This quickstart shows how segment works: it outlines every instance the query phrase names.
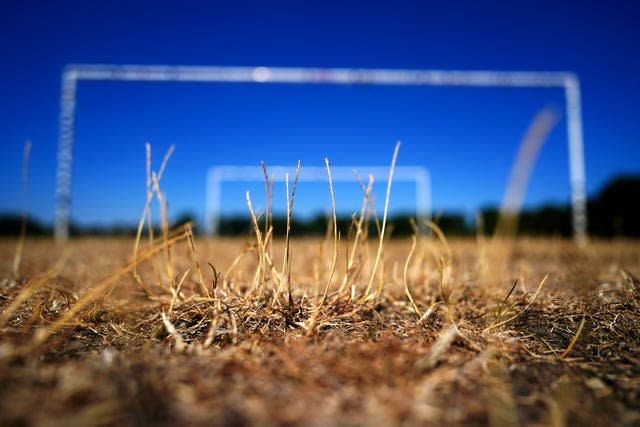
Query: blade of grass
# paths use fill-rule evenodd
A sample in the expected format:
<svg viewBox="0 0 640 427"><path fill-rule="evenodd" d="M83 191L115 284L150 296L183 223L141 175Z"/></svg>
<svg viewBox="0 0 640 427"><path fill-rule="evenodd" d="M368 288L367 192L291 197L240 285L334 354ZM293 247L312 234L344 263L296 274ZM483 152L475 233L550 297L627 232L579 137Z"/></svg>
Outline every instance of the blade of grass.
<svg viewBox="0 0 640 427"><path fill-rule="evenodd" d="M581 321L575 334L570 343L563 353L562 353L559 358L564 361L569 354L570 354L578 340L583 330L585 323L586 319L586 315L583 315Z"/></svg>
<svg viewBox="0 0 640 427"><path fill-rule="evenodd" d="M265 236L268 235L271 225L272 221L273 189L273 180L270 181L266 165L262 160L261 164L265 179L265 192L266 202L265 223L265 227L264 232ZM273 241L269 239L269 252L272 256L273 252Z"/></svg>
<svg viewBox="0 0 640 427"><path fill-rule="evenodd" d="M170 315L173 310L174 306L180 294L182 286L191 270L187 270L182 276L178 282L176 289L172 289L172 293L173 293L171 301L168 310L167 310Z"/></svg>
<svg viewBox="0 0 640 427"><path fill-rule="evenodd" d="M139 249L143 229L146 220L148 228L149 242L149 246L153 245L153 233L151 209L151 205L153 200L154 190L154 181L151 169L151 147L148 141L145 145L146 159L146 200L142 215L139 221L136 233L136 237L132 256L135 258ZM176 146L172 145L168 150L164 157L159 171L156 175L156 179L158 186L166 169L169 160ZM149 287L144 284L135 267L133 268L132 275L138 284L148 296L154 295ZM156 273L158 283L162 282L156 271Z"/></svg>
<svg viewBox="0 0 640 427"><path fill-rule="evenodd" d="M419 318L421 318L422 314L415 302L410 291L408 280L408 268L412 257L416 248L417 242L415 233L412 237L412 245L409 253L406 260L404 268L403 279L405 288L405 292L409 300L414 311Z"/></svg>
<svg viewBox="0 0 640 427"><path fill-rule="evenodd" d="M332 207L333 221L334 246L333 257L329 276L324 287L321 299L315 309L308 326L307 337L315 332L315 325L320 312L325 303L330 285L336 268L338 253L338 248L339 238L337 226L337 217L336 212L334 191L330 168L329 160L325 157L325 163L328 176Z"/></svg>
<svg viewBox="0 0 640 427"><path fill-rule="evenodd" d="M258 224L258 220L253 209L249 190L246 193L246 201L251 215L253 228L256 236L258 248L258 269L255 276L257 280L254 281L254 286L261 294L265 281L266 272L265 249L261 232Z"/></svg>
<svg viewBox="0 0 640 427"><path fill-rule="evenodd" d="M194 241L192 223L188 223L184 225L186 228L186 233L188 234L189 250L192 262L195 266L198 277L198 283L200 287L200 292L203 297L210 298L210 295L206 286L200 265L197 255Z"/></svg>
<svg viewBox="0 0 640 427"><path fill-rule="evenodd" d="M371 274L366 288L361 299L361 303L365 302L370 298L369 293L376 275L382 252L384 240L384 235L386 226L389 202L393 175L400 146L400 141L398 141L395 146L388 178L387 188L382 226L379 238L379 242L376 256Z"/></svg>
<svg viewBox="0 0 640 427"><path fill-rule="evenodd" d="M435 233L445 252L445 255L438 257L438 267L440 275L439 288L440 297L444 301L448 303L452 294L447 292L447 284L451 267L451 263L452 253L446 237L438 225L434 222L430 220L425 220L425 224Z"/></svg>
<svg viewBox="0 0 640 427"><path fill-rule="evenodd" d="M165 261L166 273L171 286L175 286L175 269L173 256L171 246L166 245L168 239L169 233L168 203L160 189L159 182L159 175L154 172L152 174L153 189L160 206L161 224L163 240L165 241Z"/></svg>
<svg viewBox="0 0 640 427"><path fill-rule="evenodd" d="M26 141L23 151L22 178L22 184L23 210L22 214L20 232L15 251L12 269L14 279L20 278L20 268L26 235L27 222L28 216L28 187L29 161L30 153L32 145L31 141Z"/></svg>
<svg viewBox="0 0 640 427"><path fill-rule="evenodd" d="M518 278L516 278L512 286L504 299L500 304L499 302L496 312L496 319L499 323L500 322L505 313L505 308L508 300L512 294L516 287L518 283Z"/></svg>
<svg viewBox="0 0 640 427"><path fill-rule="evenodd" d="M291 282L290 244L290 237L293 211L293 207L295 196L299 175L300 165L300 161L298 160L296 168L295 177L291 194L289 197L289 184L288 175L287 173L286 180L287 210L287 226L285 240L285 251L283 259L282 278L286 281L286 285L288 294L288 302L290 309L293 305Z"/></svg>
<svg viewBox="0 0 640 427"><path fill-rule="evenodd" d="M181 352L185 350L186 346L180 334L176 330L173 324L169 320L163 310L161 315L164 327L169 335L174 338L176 351Z"/></svg>
<svg viewBox="0 0 640 427"><path fill-rule="evenodd" d="M366 235L363 231L363 226L365 218L365 213L370 194L373 184L373 176L370 175L368 184L365 188L356 171L356 177L359 181L364 192L365 193L360 211L359 216L356 222L356 231L346 265L346 272L338 291L339 296L342 294L350 279L353 280L354 278L352 274L354 270L354 263L357 251L358 245L362 240L363 242Z"/></svg>
<svg viewBox="0 0 640 427"><path fill-rule="evenodd" d="M497 327L502 326L516 319L530 308L546 281L548 277L546 274L539 284L533 296L527 305L520 311L511 317L507 319L500 322L496 322L492 324L485 328L482 332L483 335L488 332L488 331Z"/></svg>

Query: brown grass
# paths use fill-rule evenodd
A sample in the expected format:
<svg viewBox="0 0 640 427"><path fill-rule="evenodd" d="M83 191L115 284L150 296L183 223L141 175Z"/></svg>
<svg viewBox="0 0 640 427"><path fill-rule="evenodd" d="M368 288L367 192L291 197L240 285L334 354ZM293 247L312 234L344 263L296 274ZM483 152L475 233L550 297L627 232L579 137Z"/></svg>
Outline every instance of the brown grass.
<svg viewBox="0 0 640 427"><path fill-rule="evenodd" d="M438 425L445 424L540 425L631 425L639 421L640 359L638 272L640 243L628 241L596 241L581 250L569 242L553 239L493 242L488 268L513 272L495 281L483 279L495 275L479 265L479 241L463 240L447 242L451 253L448 301L442 296L442 244L432 238L418 238L411 258L422 263L406 262L412 242L391 240L384 245L384 288L379 298L362 304L349 293L329 292L315 322L315 334L307 332L319 298L312 265L322 265L321 284L327 281L332 261L316 249L320 241L291 239L292 306L284 293L275 300L276 278L266 273L262 293L256 292L255 274L245 274L240 281L232 270L213 290L213 274L206 279L210 297L203 295L185 231L171 239L179 283L172 294L156 281L151 256L164 256L164 242L160 239L152 249L143 249L136 260L126 260L133 241L122 239L82 239L69 243L67 263L58 266L54 244L46 241L26 241L23 263L23 280L12 279L11 257L15 241L0 243L1 260L0 305L4 323L0 330L0 423L52 424L339 425ZM261 269L257 247L239 240L198 240L198 257L226 272L238 253L245 253L239 263L247 273ZM286 242L273 240L273 262L284 261ZM148 296L130 275L134 264L153 297ZM348 257L339 257L335 272L346 272ZM364 290L369 276L364 273L354 287ZM366 250L375 251L376 243L365 243ZM352 242L341 242L340 251L352 246ZM358 266L370 274L372 265ZM417 314L431 312L423 321ZM547 284L537 286L548 273ZM410 285L413 304L406 294Z"/></svg>
<svg viewBox="0 0 640 427"><path fill-rule="evenodd" d="M254 233L245 239L195 239L190 224L169 231L167 205L159 185L171 151L156 174L147 160L147 201L135 239L76 239L63 249L46 240L27 240L21 250L20 277L13 277L16 241L0 241L0 425L479 425L637 425L640 421L640 268L640 241L593 241L582 248L562 239L483 239L448 240L435 223L429 223L433 236L416 235L410 240L390 240L385 234L389 187L381 227L370 196L372 178L363 189L363 204L348 236L338 236L330 168L326 160L334 219L325 239L302 239L273 237L270 202L264 215L264 228L246 193ZM146 243L141 239L145 222L150 223L153 197L159 201L162 235L156 239L150 226ZM287 187L287 213L290 226L298 172L291 193ZM367 235L372 218L378 226L378 236ZM264 168L268 201L271 189L268 171ZM200 261L207 263L212 271L202 271Z"/></svg>

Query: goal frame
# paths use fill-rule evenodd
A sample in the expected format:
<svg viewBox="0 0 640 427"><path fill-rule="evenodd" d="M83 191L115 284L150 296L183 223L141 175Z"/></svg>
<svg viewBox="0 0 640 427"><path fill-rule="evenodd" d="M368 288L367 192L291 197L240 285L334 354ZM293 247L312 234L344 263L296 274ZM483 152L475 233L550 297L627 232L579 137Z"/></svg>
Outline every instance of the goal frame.
<svg viewBox="0 0 640 427"><path fill-rule="evenodd" d="M181 82L281 84L368 85L395 86L438 86L560 88L565 91L569 161L569 177L571 189L572 221L574 239L579 243L585 243L587 236L587 227L583 133L580 83L576 74L569 72L487 71L433 70L310 68L265 67L193 66L81 64L70 64L65 67L62 73L60 123L57 162L55 227L54 232L56 241L63 242L68 239L71 201L72 158L74 139L74 128L77 90L79 81L112 81Z"/></svg>
<svg viewBox="0 0 640 427"><path fill-rule="evenodd" d="M217 235L219 231L222 201L221 196L223 182L265 182L264 170L257 166L225 165L227 166L214 166L209 169L207 175L205 205L205 221L204 228L207 235ZM414 184L416 193L415 202L415 212L420 224L431 217L431 184L429 172L426 168L419 166L395 166L393 177L393 182L409 182ZM332 182L348 182L355 183L358 175L365 183L370 175L376 182L388 182L389 166L330 166ZM314 166L301 166L297 182L328 182L327 168ZM267 171L270 181L277 182L285 182L287 175L292 182L295 176L295 167L279 166L270 166Z"/></svg>

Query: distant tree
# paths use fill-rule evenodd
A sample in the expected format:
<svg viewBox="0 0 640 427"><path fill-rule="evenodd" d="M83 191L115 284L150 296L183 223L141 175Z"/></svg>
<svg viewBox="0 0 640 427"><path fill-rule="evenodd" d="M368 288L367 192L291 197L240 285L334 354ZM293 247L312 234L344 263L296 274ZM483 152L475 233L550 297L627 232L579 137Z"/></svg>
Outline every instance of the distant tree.
<svg viewBox="0 0 640 427"><path fill-rule="evenodd" d="M481 210L480 216L482 224L482 228L485 235L493 235L497 227L498 222L499 218L499 209L496 207L486 207Z"/></svg>
<svg viewBox="0 0 640 427"><path fill-rule="evenodd" d="M571 210L568 205L546 205L541 207L523 212L519 221L518 233L526 235L548 236L552 235L557 236L570 237L572 233L571 218Z"/></svg>
<svg viewBox="0 0 640 427"><path fill-rule="evenodd" d="M589 230L591 234L606 237L619 236L640 237L640 176L621 176L613 179L602 189L596 198L589 203Z"/></svg>
<svg viewBox="0 0 640 427"><path fill-rule="evenodd" d="M447 213L449 214L444 214L435 220L436 223L446 235L453 236L462 236L469 235L473 233L473 231L471 227L468 223L464 215L457 213Z"/></svg>
<svg viewBox="0 0 640 427"><path fill-rule="evenodd" d="M199 227L196 220L196 216L190 212L183 212L173 221L172 228L176 228L190 222L194 225L194 233L197 234L199 233Z"/></svg>
<svg viewBox="0 0 640 427"><path fill-rule="evenodd" d="M411 215L399 215L391 217L388 225L392 230L392 237L398 237L409 236L413 234L413 227L411 223L413 216Z"/></svg>
<svg viewBox="0 0 640 427"><path fill-rule="evenodd" d="M16 214L4 214L0 216L0 236L19 236L23 219L22 215ZM51 234L51 229L43 225L37 221L31 218L27 218L26 229L27 236L39 236Z"/></svg>
<svg viewBox="0 0 640 427"><path fill-rule="evenodd" d="M533 209L526 209L521 212L518 218L516 231L518 235L547 236L553 235L567 237L571 236L572 231L571 224L571 208L567 205L546 205L541 207ZM499 209L495 208L485 208L481 211L484 233L487 235L494 235L500 216Z"/></svg>
<svg viewBox="0 0 640 427"><path fill-rule="evenodd" d="M223 236L231 236L248 235L251 231L251 224L250 219L246 216L233 216L231 217L221 217L219 225L219 234Z"/></svg>

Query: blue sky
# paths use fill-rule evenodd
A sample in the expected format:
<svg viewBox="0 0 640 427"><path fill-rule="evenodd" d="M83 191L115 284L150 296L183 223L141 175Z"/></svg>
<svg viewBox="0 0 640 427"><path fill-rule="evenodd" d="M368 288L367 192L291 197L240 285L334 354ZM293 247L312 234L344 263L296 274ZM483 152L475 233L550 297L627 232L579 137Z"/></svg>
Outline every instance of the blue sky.
<svg viewBox="0 0 640 427"><path fill-rule="evenodd" d="M29 212L45 222L53 221L61 69L69 63L354 67L363 68L541 70L576 72L582 84L587 193L592 195L615 174L640 172L640 85L637 78L640 71L640 7L634 2L574 2L542 1L506 2L451 1L433 2L332 2L160 1L118 2L76 1L56 2L27 0L3 5L0 15L0 181L0 212L21 210L20 162L24 140L32 139ZM434 210L458 210L470 213L482 206L500 202L519 142L537 111L548 105L565 108L561 89L394 88L263 85L222 85L94 82L79 83L73 178L73 219L87 224L135 221L144 205L144 142L151 141L156 165L170 144L177 145L163 184L174 214L189 211L202 217L206 168L222 164L295 164L322 166L325 155L336 165L389 164L395 140L403 140L398 165L426 165L432 176ZM525 202L529 205L569 201L566 123L563 116L540 153ZM327 208L329 196L313 186L299 188L301 214ZM227 212L243 210L245 187L258 195L262 184L253 186L229 185L223 194ZM398 186L391 204L398 211L411 207L411 187ZM343 188L343 210L353 209L354 193Z"/></svg>

